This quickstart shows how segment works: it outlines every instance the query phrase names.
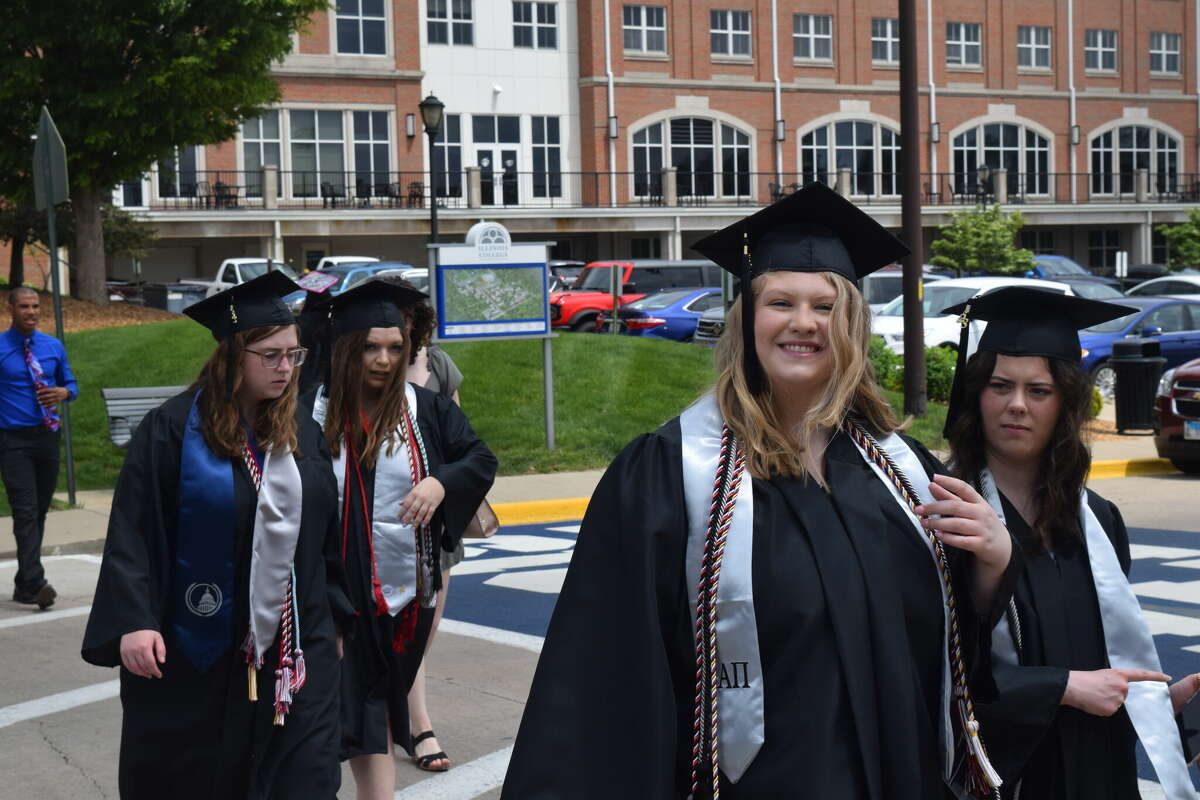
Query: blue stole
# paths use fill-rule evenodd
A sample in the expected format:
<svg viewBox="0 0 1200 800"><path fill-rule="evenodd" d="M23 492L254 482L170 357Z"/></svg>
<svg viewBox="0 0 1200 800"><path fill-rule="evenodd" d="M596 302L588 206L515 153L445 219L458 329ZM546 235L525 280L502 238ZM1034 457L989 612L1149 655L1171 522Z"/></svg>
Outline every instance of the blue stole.
<svg viewBox="0 0 1200 800"><path fill-rule="evenodd" d="M233 643L233 621L236 543L235 529L233 464L230 459L216 457L205 443L198 411L199 391L190 410L184 432L181 456L176 554L171 592L173 600L172 628L174 643L201 674L206 672Z"/></svg>

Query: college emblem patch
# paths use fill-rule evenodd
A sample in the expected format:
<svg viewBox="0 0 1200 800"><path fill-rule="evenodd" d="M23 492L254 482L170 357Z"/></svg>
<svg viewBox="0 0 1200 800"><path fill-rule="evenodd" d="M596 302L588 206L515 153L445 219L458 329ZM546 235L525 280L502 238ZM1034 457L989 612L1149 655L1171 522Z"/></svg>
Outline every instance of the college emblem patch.
<svg viewBox="0 0 1200 800"><path fill-rule="evenodd" d="M215 614L220 609L222 600L222 592L217 585L210 583L193 583L188 588L185 594L185 603L190 612L201 617L209 617Z"/></svg>

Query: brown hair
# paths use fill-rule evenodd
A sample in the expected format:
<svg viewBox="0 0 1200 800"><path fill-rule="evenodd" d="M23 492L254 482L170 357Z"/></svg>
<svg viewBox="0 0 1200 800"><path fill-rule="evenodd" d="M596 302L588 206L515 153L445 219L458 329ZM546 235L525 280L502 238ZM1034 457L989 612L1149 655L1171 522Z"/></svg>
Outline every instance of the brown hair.
<svg viewBox="0 0 1200 800"><path fill-rule="evenodd" d="M407 369L415 360L417 352L427 343L433 327L434 313L428 304L421 303L403 311L409 323L404 331L405 356L393 371L381 394L381 399L370 418L369 430L363 431L362 418L363 354L369 334L369 329L350 331L335 339L331 352L332 366L330 385L325 388L328 397L324 431L331 454L335 457L340 454L343 434L347 434L354 451L365 467L373 469L383 444L387 443L389 456L396 446L396 431L406 404L405 388Z"/></svg>
<svg viewBox="0 0 1200 800"><path fill-rule="evenodd" d="M758 397L750 393L744 370L744 348L755 344L744 342L741 333L744 298L739 297L730 309L723 334L715 349L714 360L718 374L715 392L722 416L744 448L750 473L756 477L781 476L806 478L810 473L810 447L818 428L839 426L847 413L856 414L879 434L888 435L900 426L894 413L879 389L868 354L870 335L870 310L858 289L846 279L833 273L821 272L836 292L829 324L828 343L832 360L832 375L817 402L807 411L801 424L791 431L785 429L775 409L769 385ZM765 278L765 274L754 279L753 288L757 298ZM825 480L813 475L823 487Z"/></svg>
<svg viewBox="0 0 1200 800"><path fill-rule="evenodd" d="M247 346L294 326L262 326L238 332L220 342L202 369L193 385L204 390L200 398L200 414L203 424L203 436L210 450L218 456L241 458L246 439L236 398L226 399L227 372L231 348L234 373L232 387L235 395L243 382L242 361ZM280 397L262 402L257 407L253 427L257 445L264 450L298 452L296 416L299 370L294 368L288 385Z"/></svg>
<svg viewBox="0 0 1200 800"><path fill-rule="evenodd" d="M1078 520L1080 496L1090 465L1091 456L1080 432L1088 416L1091 397L1091 382L1078 366L1056 358L1046 358L1048 367L1061 399L1061 409L1048 445L1042 453L1034 485L1034 497L1037 507L1037 518L1026 521L1037 534L1047 533L1055 547L1081 540ZM987 466L987 449L979 400L995 369L997 353L981 350L969 360L964 368L965 404L948 437L951 450L951 466L957 476L975 485L983 468ZM1035 540L1021 543L1028 552L1042 551L1042 539L1040 535Z"/></svg>

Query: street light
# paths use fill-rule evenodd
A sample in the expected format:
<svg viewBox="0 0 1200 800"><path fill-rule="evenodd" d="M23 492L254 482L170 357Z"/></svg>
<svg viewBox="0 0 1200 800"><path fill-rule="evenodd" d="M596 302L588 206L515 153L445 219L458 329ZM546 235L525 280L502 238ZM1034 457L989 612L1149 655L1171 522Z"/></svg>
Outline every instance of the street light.
<svg viewBox="0 0 1200 800"><path fill-rule="evenodd" d="M431 232L430 241L435 244L438 242L437 203L438 173L438 160L436 156L434 145L435 139L439 135L443 121L444 105L436 96L430 94L418 105L429 141L430 171Z"/></svg>

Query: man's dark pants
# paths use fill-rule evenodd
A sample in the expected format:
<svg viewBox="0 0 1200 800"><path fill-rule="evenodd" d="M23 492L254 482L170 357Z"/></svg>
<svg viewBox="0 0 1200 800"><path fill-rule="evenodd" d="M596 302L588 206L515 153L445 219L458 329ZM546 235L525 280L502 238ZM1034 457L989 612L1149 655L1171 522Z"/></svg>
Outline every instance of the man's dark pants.
<svg viewBox="0 0 1200 800"><path fill-rule="evenodd" d="M59 433L38 426L26 428L0 430L0 473L11 509L18 556L18 569L15 579L15 589L18 594L33 595L46 583L41 558L44 524L56 484L59 465Z"/></svg>

